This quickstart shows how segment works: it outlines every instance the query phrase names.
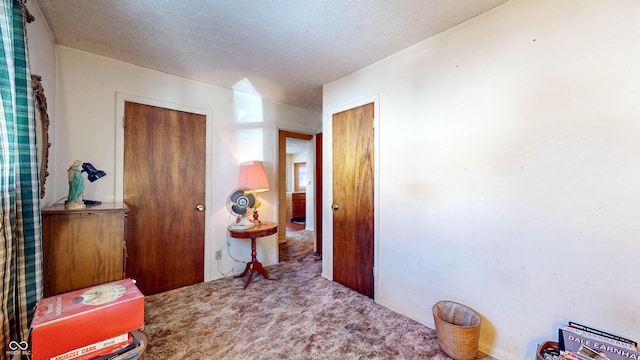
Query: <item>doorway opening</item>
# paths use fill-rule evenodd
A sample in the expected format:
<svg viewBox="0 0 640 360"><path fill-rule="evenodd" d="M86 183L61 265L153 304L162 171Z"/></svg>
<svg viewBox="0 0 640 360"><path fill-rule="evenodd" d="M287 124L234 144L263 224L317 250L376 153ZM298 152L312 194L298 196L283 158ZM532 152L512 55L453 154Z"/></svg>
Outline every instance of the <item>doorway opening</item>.
<svg viewBox="0 0 640 360"><path fill-rule="evenodd" d="M307 172L307 162L309 155L310 140L287 137L286 142L286 178L287 218L287 231L298 231L306 229L307 219L307 201L313 201L313 198L307 196L307 189L310 185L311 179Z"/></svg>
<svg viewBox="0 0 640 360"><path fill-rule="evenodd" d="M312 237L314 232L315 195L313 178L314 174L315 153L314 148L313 135L280 130L279 134L278 161L278 220L280 229L284 229L287 231L280 231L278 241L281 246L286 245L287 239L295 236L295 232L307 232L311 234L307 237Z"/></svg>

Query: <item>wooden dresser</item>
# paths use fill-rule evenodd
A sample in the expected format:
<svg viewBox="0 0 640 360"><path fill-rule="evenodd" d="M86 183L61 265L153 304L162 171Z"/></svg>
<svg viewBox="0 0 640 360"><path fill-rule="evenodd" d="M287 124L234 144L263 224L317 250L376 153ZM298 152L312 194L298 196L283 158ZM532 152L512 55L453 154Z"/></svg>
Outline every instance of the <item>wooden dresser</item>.
<svg viewBox="0 0 640 360"><path fill-rule="evenodd" d="M292 212L291 221L304 221L306 217L306 193L302 192L292 193Z"/></svg>
<svg viewBox="0 0 640 360"><path fill-rule="evenodd" d="M102 203L104 204L89 206L84 209L66 210L62 204L42 209L44 288L44 296L46 297L82 288L117 280L124 278L125 269L127 217L128 209L125 203Z"/></svg>

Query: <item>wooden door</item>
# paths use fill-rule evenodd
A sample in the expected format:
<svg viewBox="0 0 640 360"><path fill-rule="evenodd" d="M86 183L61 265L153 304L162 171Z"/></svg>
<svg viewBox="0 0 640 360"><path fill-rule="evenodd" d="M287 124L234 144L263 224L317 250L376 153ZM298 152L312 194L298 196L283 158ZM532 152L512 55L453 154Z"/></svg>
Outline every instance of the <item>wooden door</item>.
<svg viewBox="0 0 640 360"><path fill-rule="evenodd" d="M332 137L333 175L333 280L373 298L374 234L374 132L373 125L374 107L372 103L333 115Z"/></svg>
<svg viewBox="0 0 640 360"><path fill-rule="evenodd" d="M148 295L204 281L204 230L206 127L206 116L134 103L126 102L125 107L124 156L124 199L130 208L127 247L126 276L137 279L137 285L143 294Z"/></svg>

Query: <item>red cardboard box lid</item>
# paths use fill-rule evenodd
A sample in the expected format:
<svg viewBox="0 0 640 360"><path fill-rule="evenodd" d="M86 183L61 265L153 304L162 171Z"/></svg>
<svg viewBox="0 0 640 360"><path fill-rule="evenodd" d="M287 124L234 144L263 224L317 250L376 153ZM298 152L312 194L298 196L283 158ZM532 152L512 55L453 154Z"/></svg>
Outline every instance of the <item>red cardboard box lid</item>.
<svg viewBox="0 0 640 360"><path fill-rule="evenodd" d="M49 297L40 300L37 305L31 325L31 351L33 360L45 359L112 337L138 329L142 328L144 324L144 297L131 278L116 281Z"/></svg>

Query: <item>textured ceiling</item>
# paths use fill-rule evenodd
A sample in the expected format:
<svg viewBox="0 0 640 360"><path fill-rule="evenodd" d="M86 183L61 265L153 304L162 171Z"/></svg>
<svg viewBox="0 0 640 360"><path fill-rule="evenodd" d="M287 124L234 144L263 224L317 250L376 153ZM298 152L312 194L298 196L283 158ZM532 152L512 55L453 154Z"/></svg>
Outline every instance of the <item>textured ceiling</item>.
<svg viewBox="0 0 640 360"><path fill-rule="evenodd" d="M227 88L247 77L260 95L270 100L316 111L322 110L322 85L340 78L471 18L507 1L506 0L184 0L36 0L58 44L191 79Z"/></svg>

